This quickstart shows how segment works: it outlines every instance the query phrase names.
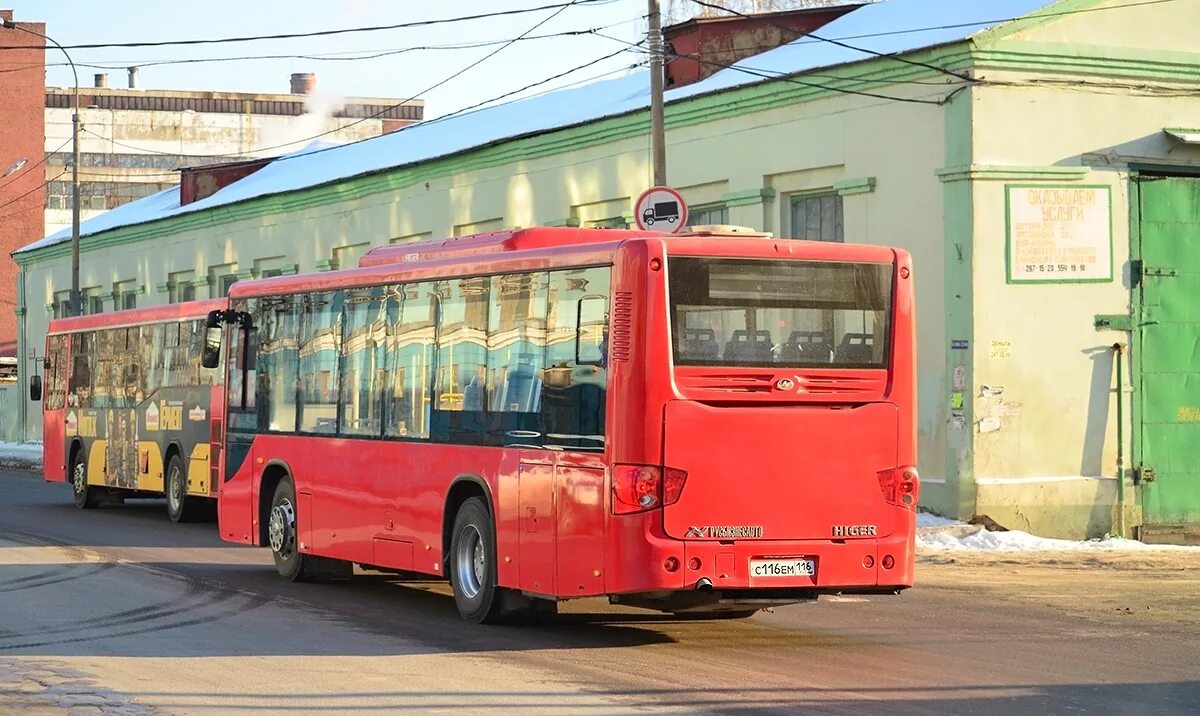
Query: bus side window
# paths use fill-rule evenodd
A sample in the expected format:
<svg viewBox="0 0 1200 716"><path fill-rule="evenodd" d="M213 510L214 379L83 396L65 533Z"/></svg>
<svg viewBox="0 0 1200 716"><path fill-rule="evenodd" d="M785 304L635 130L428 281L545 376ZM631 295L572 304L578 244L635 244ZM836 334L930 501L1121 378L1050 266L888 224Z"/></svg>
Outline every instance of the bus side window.
<svg viewBox="0 0 1200 716"><path fill-rule="evenodd" d="M44 406L44 410L56 410L64 407L66 398L67 378L66 336L58 335L49 337L47 355L46 359L49 365L47 372L47 382Z"/></svg>
<svg viewBox="0 0 1200 716"><path fill-rule="evenodd" d="M90 362L94 340L94 333L82 333L73 335L72 362L68 391L74 398L77 407L92 407L92 380Z"/></svg>
<svg viewBox="0 0 1200 716"><path fill-rule="evenodd" d="M228 386L229 404L230 409L253 409L255 403L257 380L255 368L257 347L257 328L246 329L239 326L234 326L229 329L228 347L233 360L229 370Z"/></svg>
<svg viewBox="0 0 1200 716"><path fill-rule="evenodd" d="M547 445L569 449L596 451L604 448L605 409L607 382L606 361L599 361L607 330L607 308L611 270L608 266L551 272L541 413L543 433L557 437L546 439Z"/></svg>

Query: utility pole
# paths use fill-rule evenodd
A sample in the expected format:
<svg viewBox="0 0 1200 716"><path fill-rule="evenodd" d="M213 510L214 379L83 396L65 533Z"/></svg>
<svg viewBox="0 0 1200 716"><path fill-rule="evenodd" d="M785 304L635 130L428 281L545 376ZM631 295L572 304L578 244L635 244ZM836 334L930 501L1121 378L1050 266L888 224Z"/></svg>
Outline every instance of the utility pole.
<svg viewBox="0 0 1200 716"><path fill-rule="evenodd" d="M664 120L664 51L659 0L649 0L649 31L648 38L650 53L651 95L651 135L654 186L666 186L666 175L665 129Z"/></svg>
<svg viewBox="0 0 1200 716"><path fill-rule="evenodd" d="M80 139L80 105L78 80L76 75L74 97L74 106L72 116L73 157L72 168L72 222L70 311L73 316L82 315L81 295L79 283L80 267L80 199L79 167L81 162Z"/></svg>

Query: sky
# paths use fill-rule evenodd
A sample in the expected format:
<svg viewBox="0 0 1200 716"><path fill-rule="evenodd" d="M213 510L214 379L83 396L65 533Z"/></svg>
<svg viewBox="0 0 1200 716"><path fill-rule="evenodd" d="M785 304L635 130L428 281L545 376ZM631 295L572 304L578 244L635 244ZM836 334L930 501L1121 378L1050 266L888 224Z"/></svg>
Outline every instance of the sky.
<svg viewBox="0 0 1200 716"><path fill-rule="evenodd" d="M195 46L85 49L67 50L78 68L80 86L92 86L94 73L107 72L110 87L126 87L128 65L139 64L139 83L142 88L288 93L291 73L315 72L319 94L334 101L343 97L375 97L399 100L418 96L426 101L426 118L432 118L529 85L618 51L641 40L646 31L647 0L591 0L556 13L556 9L438 25L319 37ZM0 0L0 7L13 8L16 21L46 22L46 33L63 45L220 38L314 31L393 24L554 5L564 0L444 0L436 3L414 0L209 0L189 3L159 0ZM595 78L618 76L646 59L644 52L628 51L524 93L530 94ZM295 58L151 65L155 61L265 55L363 55L408 50L373 59L345 60ZM73 87L72 75L60 51L47 50L47 85ZM530 38L506 47L474 68L466 68L502 45L448 49L411 49L510 40L530 31ZM610 38L586 35L534 39L538 36L597 28ZM94 69L87 64L112 65L112 69ZM443 80L450 80L436 89L428 89Z"/></svg>

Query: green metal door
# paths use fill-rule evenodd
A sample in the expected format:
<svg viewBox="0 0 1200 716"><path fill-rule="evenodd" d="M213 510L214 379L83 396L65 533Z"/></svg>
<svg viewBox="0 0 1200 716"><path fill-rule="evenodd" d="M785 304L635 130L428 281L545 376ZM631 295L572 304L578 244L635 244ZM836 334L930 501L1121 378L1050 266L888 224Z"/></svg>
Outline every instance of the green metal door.
<svg viewBox="0 0 1200 716"><path fill-rule="evenodd" d="M1142 177L1138 180L1141 260L1139 282L1141 313L1135 338L1140 366L1140 454L1139 465L1144 539L1156 541L1194 541L1200 539L1200 178Z"/></svg>

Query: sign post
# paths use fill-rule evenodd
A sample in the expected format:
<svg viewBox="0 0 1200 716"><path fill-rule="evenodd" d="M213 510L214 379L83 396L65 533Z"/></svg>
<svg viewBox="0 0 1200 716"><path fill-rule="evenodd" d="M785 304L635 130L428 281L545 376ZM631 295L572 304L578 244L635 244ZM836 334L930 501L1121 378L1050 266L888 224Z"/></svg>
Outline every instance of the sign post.
<svg viewBox="0 0 1200 716"><path fill-rule="evenodd" d="M639 229L662 231L670 233L679 233L688 222L688 207L681 194L672 188L661 186L654 186L642 193L635 202L635 222Z"/></svg>

